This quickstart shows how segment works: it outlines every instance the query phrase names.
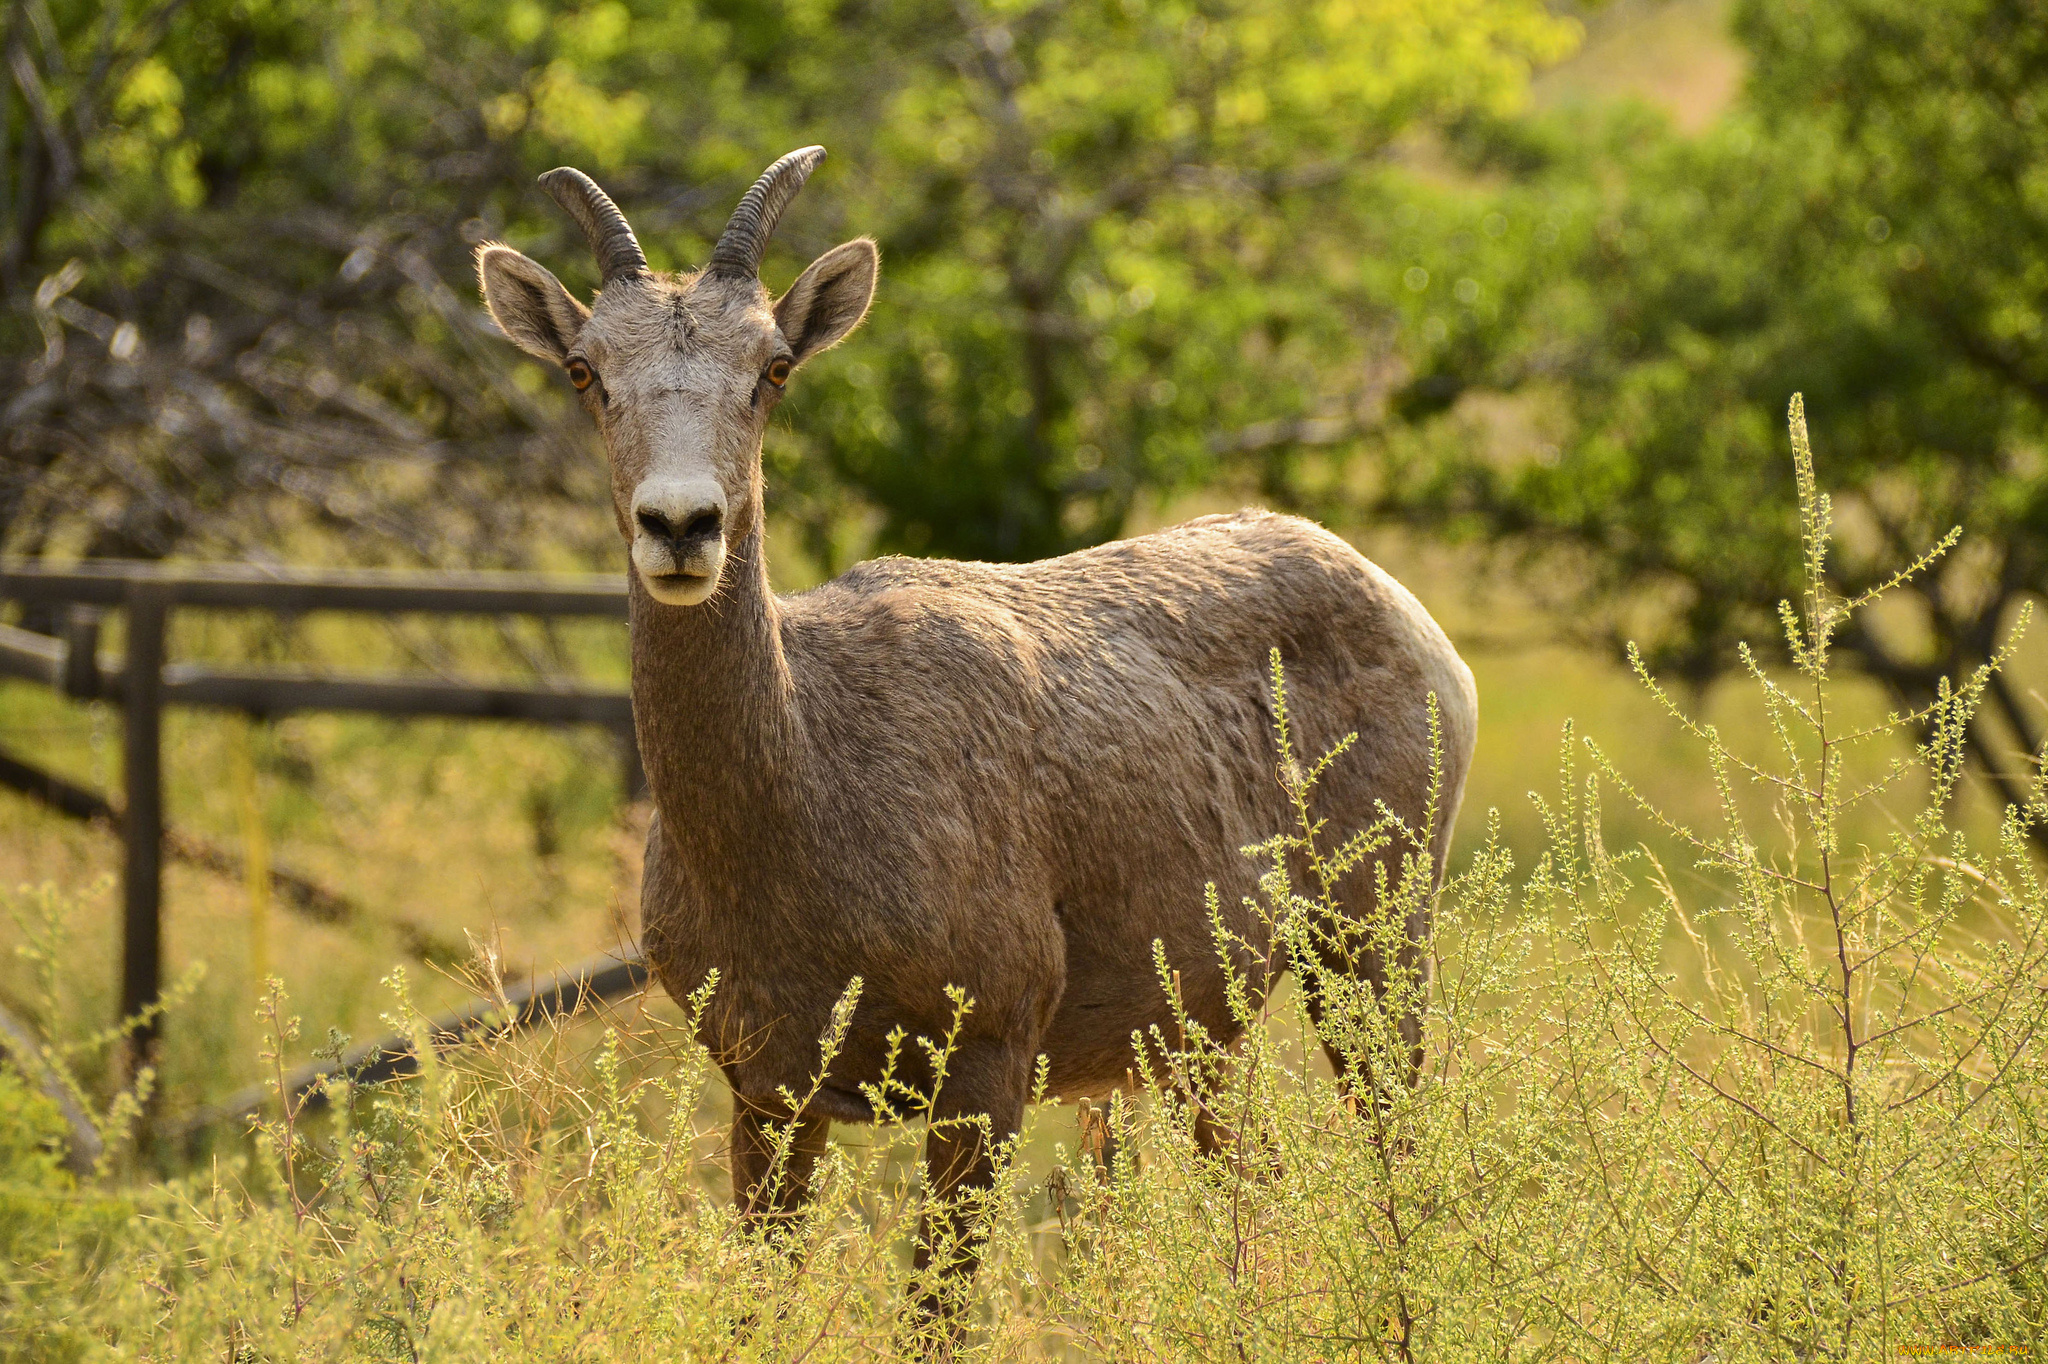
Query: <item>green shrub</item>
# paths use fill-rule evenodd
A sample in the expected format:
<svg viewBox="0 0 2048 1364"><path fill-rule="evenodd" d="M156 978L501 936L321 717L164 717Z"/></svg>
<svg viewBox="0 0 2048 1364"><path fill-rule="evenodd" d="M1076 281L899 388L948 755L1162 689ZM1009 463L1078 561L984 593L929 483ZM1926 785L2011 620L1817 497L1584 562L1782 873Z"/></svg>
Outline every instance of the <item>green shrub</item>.
<svg viewBox="0 0 2048 1364"><path fill-rule="evenodd" d="M67 1134L61 1113L55 1102L28 1083L10 1066L0 1066L0 1263L17 1268L9 1277L9 1290L19 1269L44 1262L51 1223L41 1204L70 1190L73 1179L60 1166L60 1153Z"/></svg>
<svg viewBox="0 0 2048 1364"><path fill-rule="evenodd" d="M1598 748L1584 777L1568 741L1561 794L1544 805L1551 848L1521 879L1493 843L1438 904L1433 973L1396 981L1389 995L1427 1014L1426 1064L1413 1089L1395 1081L1406 1046L1390 1010L1360 991L1324 1025L1362 1074L1384 1077L1361 1118L1286 1052L1284 1031L1254 1027L1241 1057L1191 1045L1177 1070L1226 1076L1220 1105L1253 1125L1265 1153L1228 1171L1194 1157L1179 1105L1133 1133L1157 1158L1106 1201L1092 1250L1059 1289L1103 1355L1217 1359L1381 1355L1393 1358L1878 1359L1941 1346L2038 1347L2048 1318L2048 1194L2041 1188L2042 1026L2048 1019L2048 907L2028 833L2048 812L2037 774L2028 807L2009 811L1997 847L1974 852L1943 818L1961 775L1965 727L1988 674L1943 689L1935 706L1858 733L1840 733L1829 702L1828 645L1862 602L1831 599L1822 584L1830 527L1796 398L1792 418L1810 592L1783 616L1797 671L1785 678L1751 667L1781 746L1772 763L1731 751L1712 729L1695 726L1726 815L1720 831L1668 830L1697 861L1677 876L1649 849L1616 854L1600 838L1602 789L1632 790ZM1842 847L1837 825L1858 804L1915 791L1920 799L1882 846ZM1904 728L1921 737L1916 762L1894 762L1861 786L1844 780L1848 757ZM1268 897L1283 937L1300 937L1330 905L1289 886L1277 856ZM1305 849L1319 886L1348 854L1323 843L1302 802L1302 830L1271 850ZM1395 904L1424 893L1421 831L1391 830L1418 850Z"/></svg>
<svg viewBox="0 0 2048 1364"><path fill-rule="evenodd" d="M1176 1035L1134 1040L1141 1092L1112 1101L1113 1168L1029 1130L1005 1148L1002 1180L975 1210L990 1251L963 1297L961 1354L984 1358L1673 1360L1890 1359L1955 1347L2018 1352L2041 1347L2048 1304L2042 1029L2048 1018L2048 903L2029 833L2048 813L2039 776L1992 848L1970 849L1947 817L1983 673L1944 688L1934 706L1858 733L1840 733L1828 690L1829 643L1865 603L1830 598L1822 575L1830 528L1795 401L1793 427L1810 591L1784 618L1796 669L1751 672L1780 744L1775 756L1740 753L1696 725L1726 818L1718 831L1666 827L1689 866L1656 849L1608 850L1601 836L1603 799L1632 789L1604 753L1567 736L1560 792L1543 802L1550 848L1521 872L1493 834L1469 871L1434 891L1423 829L1392 820L1341 838L1313 813L1319 762L1294 753L1276 661L1277 740L1298 826L1252 852L1270 863L1259 904L1303 986L1232 997L1246 1036L1227 1050L1184 1017ZM291 1107L260 1126L253 1156L134 1192L141 1209L106 1257L45 1257L28 1266L34 1297L7 1299L7 1337L155 1359L870 1359L920 1347L909 1317L920 1096L886 1084L875 1096L907 1119L835 1141L812 1212L769 1243L734 1218L704 1103L719 1091L688 1026L716 982L666 1015L470 1043L431 1060L418 1081L337 1095L331 1122ZM1313 964L1371 947L1395 958L1402 915L1433 899L1436 930L1425 954L1375 992ZM1363 856L1402 853L1375 917L1347 916L1329 888ZM1869 801L1900 810L1885 842L1845 847L1841 818ZM1904 727L1918 747L1865 782L1853 754ZM1201 1155L1193 1130L1200 1110L1237 1134L1227 1158ZM264 1009L274 1055L297 1033L275 988ZM399 975L397 1024L419 1028ZM1325 1039L1344 1063L1333 1076L1318 1059Z"/></svg>
<svg viewBox="0 0 2048 1364"><path fill-rule="evenodd" d="M94 1060L125 1032L111 1028L64 1047L28 1033L26 1025L10 1018L0 1059L0 1327L0 1360L77 1358L83 1342L63 1325L83 1309L79 1287L92 1281L117 1249L133 1207L119 1189L81 1188L75 1169L109 1172L122 1154L122 1142L152 1082L147 1068L97 1112L73 1065L77 1060ZM69 904L52 885L22 890L10 908L24 939L17 950L34 968L42 1017L58 1016L56 992L63 919ZM171 991L172 1003L190 990L189 980Z"/></svg>

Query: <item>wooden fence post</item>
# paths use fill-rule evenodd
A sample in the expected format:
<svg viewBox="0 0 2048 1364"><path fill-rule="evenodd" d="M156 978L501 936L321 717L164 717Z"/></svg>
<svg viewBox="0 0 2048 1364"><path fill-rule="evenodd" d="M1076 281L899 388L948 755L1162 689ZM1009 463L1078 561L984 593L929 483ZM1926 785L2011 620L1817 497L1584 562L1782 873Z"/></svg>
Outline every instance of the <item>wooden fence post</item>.
<svg viewBox="0 0 2048 1364"><path fill-rule="evenodd" d="M64 612L62 630L67 649L61 688L64 695L76 700L96 699L101 695L102 681L99 673L98 652L101 620L98 607L70 603Z"/></svg>
<svg viewBox="0 0 2048 1364"><path fill-rule="evenodd" d="M124 712L124 935L121 1016L126 1020L157 1004L161 985L161 848L163 825L161 738L162 695L166 624L171 595L166 585L137 579L126 583L126 653L122 692ZM158 1059L161 1021L153 1018L133 1033L129 1046L129 1076Z"/></svg>

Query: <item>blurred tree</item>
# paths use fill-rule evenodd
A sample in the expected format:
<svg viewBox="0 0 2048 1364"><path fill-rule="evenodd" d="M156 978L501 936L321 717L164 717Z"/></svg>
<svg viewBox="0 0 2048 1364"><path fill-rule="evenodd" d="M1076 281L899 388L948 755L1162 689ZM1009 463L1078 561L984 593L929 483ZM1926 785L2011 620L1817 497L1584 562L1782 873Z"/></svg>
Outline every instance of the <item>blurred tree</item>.
<svg viewBox="0 0 2048 1364"><path fill-rule="evenodd" d="M1221 456L1291 443L1308 423L1342 424L1375 387L1391 330L1377 266L1364 247L1387 204L1385 155L1397 136L1421 124L1515 106L1532 63L1564 52L1576 30L1523 0L1297 6L1285 0L1115 0L1111 3L905 7L894 52L919 70L889 102L846 200L848 227L876 232L884 249L884 284L869 334L834 366L806 447L881 511L882 548L1012 561L1054 554L1118 534L1138 497L1208 479Z"/></svg>
<svg viewBox="0 0 2048 1364"><path fill-rule="evenodd" d="M1201 476L1232 449L1270 447L1368 385L1389 318L1355 238L1386 200L1372 173L1397 133L1438 118L1511 107L1531 63L1561 52L1574 33L1535 0L1341 0L1304 12L1278 0L1107 0L988 6L912 0L572 4L514 0L11 0L2 36L10 84L0 96L0 361L11 397L0 415L0 543L15 551L285 553L304 526L346 533L351 556L483 564L597 553L607 534L601 465L554 379L493 340L468 284L470 244L504 234L587 286L584 254L530 179L565 160L593 170L628 209L658 265L690 265L757 168L789 145L822 140L836 157L790 218L771 276L844 235L874 231L885 246L885 289L868 336L821 367L769 454L782 499L826 564L844 558L849 489L877 509L882 546L1021 559L1114 535L1138 496Z"/></svg>
<svg viewBox="0 0 2048 1364"><path fill-rule="evenodd" d="M1441 203L1421 267L1446 280L1466 272L1467 304L1432 285L1414 302L1415 376L1401 396L1414 407L1444 407L1467 390L1525 389L1539 432L1519 450L1472 438L1393 442L1375 513L1520 551L1587 628L1643 640L1652 664L1700 681L1734 665L1738 641L1776 637L1776 603L1798 596L1801 559L1782 424L1789 394L1804 391L1826 484L1835 490L1846 540L1829 573L1835 590L1854 597L1960 525L1964 547L1912 587L1915 616L1865 620L1836 642L1846 659L1916 706L1994 655L2023 598L2041 592L2048 563L2048 348L2048 7L2031 0L1745 0L1736 24L1754 59L1742 108L1703 138L1680 140L1637 113L1609 125L1601 142L1583 129L1494 129L1471 143L1492 166L1545 164L1545 173L1501 194ZM2001 675L1971 739L2004 798L2022 801L2048 730L2048 709ZM1542 249L1452 254L1459 239L1500 237Z"/></svg>
<svg viewBox="0 0 2048 1364"><path fill-rule="evenodd" d="M106 3L18 0L7 11L4 44L11 81L0 112L0 283L8 299L0 339L10 401L0 413L0 534L10 549L34 553L55 545L96 554L284 553L295 529L309 523L349 532L354 555L485 564L523 561L541 540L589 541L602 510L604 478L542 375L523 372L492 337L467 282L470 243L532 220L568 249L574 237L532 203L531 174L569 155L604 162L678 144L678 133L708 120L721 84L721 37L692 14L636 19L617 3L573 10L525 4L206 0ZM659 109L635 88L659 82L668 93ZM583 523L562 517L564 506L590 509Z"/></svg>

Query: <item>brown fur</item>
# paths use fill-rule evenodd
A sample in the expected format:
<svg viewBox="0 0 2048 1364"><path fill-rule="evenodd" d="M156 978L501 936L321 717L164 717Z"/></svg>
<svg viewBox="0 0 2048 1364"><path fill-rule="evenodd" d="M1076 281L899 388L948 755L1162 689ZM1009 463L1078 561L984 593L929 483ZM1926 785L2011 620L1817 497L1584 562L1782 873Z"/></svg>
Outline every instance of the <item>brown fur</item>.
<svg viewBox="0 0 2048 1364"><path fill-rule="evenodd" d="M873 246L849 242L811 268L779 305L752 279L640 276L608 285L587 322L546 271L500 246L481 253L487 298L505 331L537 354L588 361L601 378L584 397L610 448L620 526L642 565L633 507L651 481L714 481L726 508L711 596L695 605L662 605L639 570L632 587L633 690L640 741L658 816L650 833L643 905L647 953L665 987L680 997L720 973L704 1036L736 1095L735 1187L757 1212L790 1203L755 1187L767 1167L762 1122L792 1117L778 1095L809 1091L832 1006L856 974L865 984L843 1050L805 1120L794 1163L804 1177L829 1120L871 1120L860 1086L878 1078L891 1028L938 1039L952 1023L949 984L974 1000L937 1104L939 1115L988 1114L996 1134L1015 1130L1041 1053L1057 1096L1098 1095L1123 1082L1134 1034L1171 1019L1152 960L1159 939L1192 1014L1222 1039L1234 1033L1202 891L1213 880L1231 929L1258 942L1261 928L1242 906L1258 871L1239 851L1291 824L1276 770L1266 670L1269 649L1282 650L1299 750L1311 757L1353 730L1359 741L1318 788L1319 808L1339 831L1371 824L1375 799L1419 825L1430 781L1429 695L1441 704L1446 786L1435 851L1440 873L1476 733L1471 674L1414 596L1335 536L1298 518L1247 510L1025 566L882 558L794 598L770 592L764 556L759 442L777 391L760 375L777 353L801 360L844 335L866 310ZM988 1177L987 1153L973 1137L934 1134L926 1152L935 1187ZM1368 877L1347 886L1353 912L1370 912Z"/></svg>

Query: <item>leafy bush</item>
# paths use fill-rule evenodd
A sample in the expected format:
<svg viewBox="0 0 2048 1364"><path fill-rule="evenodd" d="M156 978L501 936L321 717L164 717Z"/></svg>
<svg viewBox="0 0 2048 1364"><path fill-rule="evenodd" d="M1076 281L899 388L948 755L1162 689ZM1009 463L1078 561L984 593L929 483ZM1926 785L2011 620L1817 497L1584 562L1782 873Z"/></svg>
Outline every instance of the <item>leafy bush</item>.
<svg viewBox="0 0 2048 1364"><path fill-rule="evenodd" d="M889 266L862 346L812 371L793 431L770 437L770 483L816 559L837 569L854 545L1024 559L1108 537L1152 497L1194 486L1234 449L1265 450L1350 412L1387 350L1386 268L1369 248L1390 192L1386 152L1412 129L1519 104L1531 69L1569 51L1579 27L1538 0L1395 0L1304 9L1280 0L973 6L906 0L848 6L719 0L190 0L164 8L41 0L16 25L19 70L0 94L0 160L15 168L0 203L0 374L17 402L0 413L0 543L29 554L291 553L474 566L617 561L601 463L560 378L502 345L475 301L472 247L491 236L515 240L587 291L590 256L531 177L563 162L587 167L618 197L659 269L700 263L743 190L775 155L817 141L834 155L785 223L769 276L779 283L829 242L872 231Z"/></svg>
<svg viewBox="0 0 2048 1364"><path fill-rule="evenodd" d="M1523 873L1491 834L1469 872L1432 891L1428 829L1392 820L1340 840L1313 813L1319 762L1294 753L1276 664L1277 740L1298 826L1253 852L1271 863L1260 903L1302 984L1272 997L1234 992L1245 1039L1227 1050L1183 1016L1177 1036L1136 1039L1142 1092L1110 1103L1107 1143L1055 1144L1042 1194L1022 1173L1045 1145L1029 1130L1004 1148L1003 1179L972 1211L990 1244L982 1273L962 1294L960 1354L986 1358L1686 1360L1884 1359L1956 1346L2039 1348L2048 1325L2048 1194L2042 1183L2042 1029L2048 1015L2048 896L2028 840L2048 809L2038 777L1992 847L1973 851L1946 817L1984 671L1959 681L1926 710L1843 734L1830 701L1829 645L1862 602L1830 597L1823 569L1830 527L1795 400L1793 426L1808 592L1783 618L1795 669L1751 672L1780 744L1774 758L1742 753L1695 725L1726 819L1712 833L1668 826L1693 866L1604 846L1602 800L1633 791L1603 751L1567 737L1561 790L1543 803L1551 846ZM707 1058L685 1036L713 981L673 1021L552 1030L467 1045L429 1060L421 1080L340 1098L331 1128L290 1107L260 1127L255 1157L133 1192L143 1210L105 1261L45 1261L28 1321L9 1298L8 1338L155 1358L855 1358L918 1347L910 1253L920 1201L913 1166L922 1097L885 1084L874 1096L911 1120L833 1145L813 1211L767 1240L734 1218L700 1100L716 1095ZM1378 994L1316 964L1371 946L1399 959L1392 923L1434 898L1434 937ZM1329 892L1341 871L1391 847L1408 850L1373 919L1347 916ZM1837 835L1845 812L1883 799L1910 808L1883 843L1850 848ZM1851 756L1904 728L1919 745L1865 782ZM1236 1132L1228 1157L1202 1156L1193 1135L1202 1119ZM297 1031L275 989L265 1007L275 1052ZM1310 1061L1322 1039L1344 1060L1334 1076ZM397 1021L419 1027L399 976Z"/></svg>
<svg viewBox="0 0 2048 1364"><path fill-rule="evenodd" d="M129 1028L108 1028L61 1047L35 1036L22 1022L6 1014L0 1028L0 1267L0 1322L29 1324L0 1333L0 1360L75 1358L83 1341L44 1333L43 1322L61 1319L75 1309L77 1287L101 1273L134 1209L121 1189L80 1188L79 1172L105 1176L113 1167L154 1082L151 1069L143 1066L102 1108L91 1104L77 1064L98 1061ZM57 1018L61 928L67 904L53 885L22 890L10 908L24 939L15 949L32 967L38 988L37 1008L45 1021ZM192 977L175 985L159 1008L176 1006L191 993Z"/></svg>
<svg viewBox="0 0 2048 1364"><path fill-rule="evenodd" d="M1426 1068L1414 1088L1382 1081L1364 1123L1347 1114L1342 1088L1307 1077L1263 1027L1234 1062L1195 1046L1183 1066L1227 1071L1231 1111L1259 1117L1282 1174L1261 1179L1204 1165L1183 1141L1153 1140L1161 1158L1110 1201L1103 1249L1067 1280L1109 1356L1266 1357L1358 1350L1395 1356L1663 1359L1891 1358L1914 1346L2039 1344L2048 1316L2048 1211L2040 1181L2042 1025L2048 1018L2048 907L2027 835L2048 811L2037 776L2029 805L2009 811L1997 847L1975 854L1943 818L1961 771L1965 727L1988 677L1981 670L1925 710L1858 733L1840 733L1829 702L1828 645L1855 608L1824 588L1830 506L1816 487L1798 400L1792 420L1809 593L1783 620L1797 672L1785 679L1751 668L1782 747L1773 764L1732 752L1712 729L1696 726L1726 817L1718 833L1669 828L1697 860L1692 878L1673 877L1650 850L1618 855L1601 841L1602 787L1632 791L1598 748L1582 780L1568 742L1561 794L1544 805L1552 845L1523 879L1493 843L1439 904L1433 972L1393 987L1427 1011ZM1389 1010L1358 994L1333 1025L1361 1074L1397 1076L1406 1047ZM1856 805L1910 789L1921 781L1919 808L1881 847L1844 848L1835 830ZM1925 735L1914 762L1894 762L1866 785L1844 782L1848 754L1904 729ZM1288 887L1279 863L1268 885L1283 923L1312 923L1329 907ZM1400 894L1421 894L1419 859Z"/></svg>
<svg viewBox="0 0 2048 1364"><path fill-rule="evenodd" d="M1832 480L1854 534L1829 561L1831 587L1853 598L1887 577L1896 563L1958 522L1971 527L1971 547L1930 570L1896 607L1912 629L1850 628L1836 637L1839 670L1869 676L1906 708L1932 705L1939 680L1979 667L2048 575L2048 486L2037 457L2048 429L2048 205L2031 170L2048 157L2048 29L2038 0L1742 0L1724 7L1746 52L1744 89L1731 112L1697 136L1681 136L1636 112L1509 124L1499 140L1544 168L1486 195L1444 194L1393 248L1443 284L1463 275L1470 300L1438 285L1413 294L1419 397L1518 392L1536 439L1449 440L1478 404L1456 413L1435 441L1394 441L1374 512L1520 561L1520 580L1562 607L1562 620L1605 645L1634 638L1661 670L1700 681L1740 670L1737 645L1769 629L1778 600L1801 591L1801 549L1789 519L1755 515L1762 490L1789 487L1776 443L1777 409L1788 386L1806 391L1825 414ZM2040 697L1995 675L1970 734L2001 803L2026 803L2025 760L2048 742ZM1515 155L1493 155L1495 171L1513 171Z"/></svg>

